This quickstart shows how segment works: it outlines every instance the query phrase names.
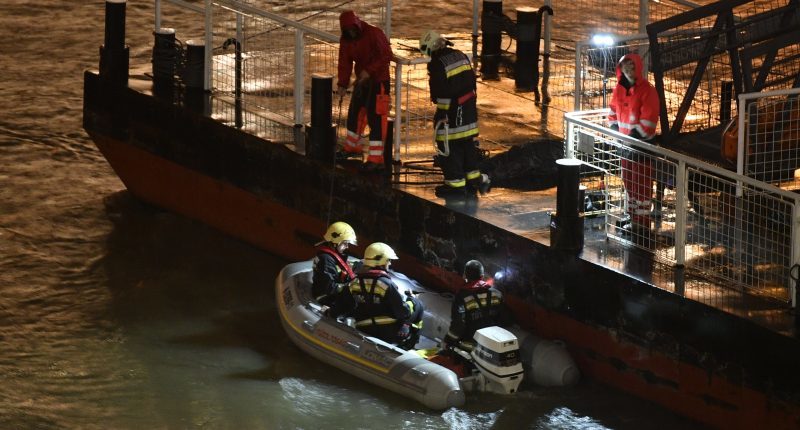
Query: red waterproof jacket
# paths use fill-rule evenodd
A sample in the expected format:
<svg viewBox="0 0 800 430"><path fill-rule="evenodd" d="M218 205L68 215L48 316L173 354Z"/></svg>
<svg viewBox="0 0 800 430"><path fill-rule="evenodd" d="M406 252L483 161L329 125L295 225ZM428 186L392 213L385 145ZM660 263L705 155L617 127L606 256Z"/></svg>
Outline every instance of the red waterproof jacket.
<svg viewBox="0 0 800 430"><path fill-rule="evenodd" d="M610 105L611 112L608 118L609 126L618 125L620 133L628 135L635 129L645 139L650 139L655 135L658 122L660 105L657 92L653 86L647 81L643 73L642 59L638 54L630 53L622 57L616 67L617 84L614 89ZM633 60L635 67L636 81L632 86L622 72L621 63L627 59Z"/></svg>
<svg viewBox="0 0 800 430"><path fill-rule="evenodd" d="M340 43L338 65L338 77L337 86L348 87L349 85L354 62L356 77L364 69L375 83L390 80L389 66L392 56L390 44L385 34L381 29L360 20L353 11L345 11L340 14L340 26L342 30L351 27L358 27L361 36L354 40L347 39L343 37L340 38Z"/></svg>

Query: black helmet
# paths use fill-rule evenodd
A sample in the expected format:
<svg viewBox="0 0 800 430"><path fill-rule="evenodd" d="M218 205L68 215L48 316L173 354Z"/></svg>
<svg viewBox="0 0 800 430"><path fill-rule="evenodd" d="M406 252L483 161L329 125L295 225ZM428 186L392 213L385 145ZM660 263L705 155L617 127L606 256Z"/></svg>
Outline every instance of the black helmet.
<svg viewBox="0 0 800 430"><path fill-rule="evenodd" d="M468 281L475 281L484 278L484 268L480 261L474 260L470 260L465 264L463 276Z"/></svg>

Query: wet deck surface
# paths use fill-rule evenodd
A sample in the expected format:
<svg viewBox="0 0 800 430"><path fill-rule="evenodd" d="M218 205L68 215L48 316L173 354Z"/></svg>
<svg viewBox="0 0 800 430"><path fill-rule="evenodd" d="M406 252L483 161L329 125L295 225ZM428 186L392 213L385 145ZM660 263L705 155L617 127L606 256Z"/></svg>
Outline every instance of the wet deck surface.
<svg viewBox="0 0 800 430"><path fill-rule="evenodd" d="M789 304L711 282L688 271L657 261L653 254L623 241L606 237L604 220L602 216L584 219L584 245L579 257L635 278L658 288L733 314L787 336L795 336L794 318ZM468 198L443 199L434 195L434 184L441 182L441 173L426 170L433 167L429 160L402 160L403 164L395 166L392 182L396 188L544 244L550 244L550 213L556 209L556 187L550 187L534 191L495 187L487 195ZM541 122L542 106L535 106L524 93L519 97L493 82L478 85L483 98L509 100L509 104L525 111L526 122L521 123L512 119L504 120L502 113L493 112L485 105L480 107L481 141L489 143L481 145L492 154L543 136L540 124L552 123L553 108L546 112L552 118ZM425 148L407 151L414 154L425 153Z"/></svg>

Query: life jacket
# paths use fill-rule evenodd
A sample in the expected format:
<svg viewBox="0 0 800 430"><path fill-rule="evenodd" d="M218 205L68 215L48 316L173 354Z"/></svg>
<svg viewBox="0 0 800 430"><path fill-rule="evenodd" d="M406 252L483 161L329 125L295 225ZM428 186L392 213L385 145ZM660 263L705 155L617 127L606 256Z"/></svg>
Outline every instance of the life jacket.
<svg viewBox="0 0 800 430"><path fill-rule="evenodd" d="M355 279L355 274L349 264L344 259L341 254L334 249L326 245L322 245L318 247L318 251L332 256L337 263L338 278L336 282L341 284L348 283L354 279Z"/></svg>
<svg viewBox="0 0 800 430"><path fill-rule="evenodd" d="M465 285L456 295L455 302L459 312L463 312L465 325L467 330L467 334L471 335L475 331L482 328L497 324L499 320L503 300L502 293L483 280L478 280Z"/></svg>
<svg viewBox="0 0 800 430"><path fill-rule="evenodd" d="M374 269L360 274L357 278L350 282L348 287L351 295L356 303L356 308L352 314L356 320L356 327L363 327L367 326L392 324L400 322L393 315L386 296L391 288L396 288L389 277L387 272L383 270Z"/></svg>

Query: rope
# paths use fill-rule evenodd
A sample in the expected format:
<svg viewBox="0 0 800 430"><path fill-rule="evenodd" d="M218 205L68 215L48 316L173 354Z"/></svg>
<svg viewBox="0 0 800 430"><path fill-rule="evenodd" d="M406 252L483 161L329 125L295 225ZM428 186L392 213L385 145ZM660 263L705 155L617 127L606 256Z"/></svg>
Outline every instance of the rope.
<svg viewBox="0 0 800 430"><path fill-rule="evenodd" d="M155 79L174 78L177 72L183 64L183 45L177 38L173 41L156 34L153 50L152 66L153 68L153 75Z"/></svg>
<svg viewBox="0 0 800 430"><path fill-rule="evenodd" d="M326 225L330 225L330 221L332 210L332 203L334 190L334 186L336 170L336 151L334 147L334 152L332 158L332 167L331 182L329 194L328 210L327 213ZM341 123L342 109L343 98L340 97L338 105L338 116L336 122L337 126Z"/></svg>

